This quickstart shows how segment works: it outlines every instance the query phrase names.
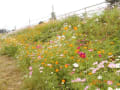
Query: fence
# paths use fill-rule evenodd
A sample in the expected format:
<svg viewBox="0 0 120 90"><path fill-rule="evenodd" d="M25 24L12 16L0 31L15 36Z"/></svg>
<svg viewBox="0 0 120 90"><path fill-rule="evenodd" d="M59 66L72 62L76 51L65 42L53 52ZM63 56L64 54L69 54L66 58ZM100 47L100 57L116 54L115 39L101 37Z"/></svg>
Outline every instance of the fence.
<svg viewBox="0 0 120 90"><path fill-rule="evenodd" d="M82 17L83 17L83 14L86 13L87 13L87 14L89 17L93 15L93 14L97 14L97 15L101 14L102 11L106 8L108 3L107 2L103 2L101 3L100 3L90 6L84 8L74 11L66 13L62 15L56 16L57 20L60 20L66 18L70 16L75 15ZM33 27L35 25L39 24L40 21L47 22L50 20L51 16L51 14L50 14L46 17L45 17L33 20L29 20L28 25L27 25L24 27L23 28L29 27Z"/></svg>

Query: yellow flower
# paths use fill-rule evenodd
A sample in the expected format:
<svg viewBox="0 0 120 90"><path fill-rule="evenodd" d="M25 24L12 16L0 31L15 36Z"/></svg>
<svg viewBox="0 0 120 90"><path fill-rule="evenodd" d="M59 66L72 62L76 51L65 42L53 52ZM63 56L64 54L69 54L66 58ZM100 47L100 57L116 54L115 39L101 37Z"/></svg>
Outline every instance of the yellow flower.
<svg viewBox="0 0 120 90"><path fill-rule="evenodd" d="M111 45L115 44L113 43L115 42L110 42Z"/></svg>
<svg viewBox="0 0 120 90"><path fill-rule="evenodd" d="M80 60L77 60L77 62L80 62Z"/></svg>
<svg viewBox="0 0 120 90"><path fill-rule="evenodd" d="M37 61L39 60L34 60L35 63L39 62Z"/></svg>
<svg viewBox="0 0 120 90"><path fill-rule="evenodd" d="M87 49L87 47L84 47L84 49Z"/></svg>
<svg viewBox="0 0 120 90"><path fill-rule="evenodd" d="M110 52L107 54L111 56L113 54Z"/></svg>
<svg viewBox="0 0 120 90"><path fill-rule="evenodd" d="M103 55L104 54L104 50L102 50Z"/></svg>

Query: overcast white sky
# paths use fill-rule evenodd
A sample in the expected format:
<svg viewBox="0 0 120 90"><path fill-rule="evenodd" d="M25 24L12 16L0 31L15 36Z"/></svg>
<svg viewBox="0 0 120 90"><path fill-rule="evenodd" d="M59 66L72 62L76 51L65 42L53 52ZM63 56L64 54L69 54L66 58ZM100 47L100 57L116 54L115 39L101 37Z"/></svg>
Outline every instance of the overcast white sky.
<svg viewBox="0 0 120 90"><path fill-rule="evenodd" d="M20 28L21 28L29 24L29 18L31 19L31 23L33 21L35 21L43 17L49 16L52 10L51 8L53 4L54 6L54 10L57 16L58 15L62 14L72 11L77 10L83 8L87 6L93 5L97 3L103 2L106 0L0 0L0 29L2 28L11 29L15 27L15 25L17 29Z"/></svg>

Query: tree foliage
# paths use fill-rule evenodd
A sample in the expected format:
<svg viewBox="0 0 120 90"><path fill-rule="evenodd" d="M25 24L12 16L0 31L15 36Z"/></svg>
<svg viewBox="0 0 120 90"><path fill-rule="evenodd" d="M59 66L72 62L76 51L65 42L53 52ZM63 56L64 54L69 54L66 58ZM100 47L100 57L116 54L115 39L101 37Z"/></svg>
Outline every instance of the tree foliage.
<svg viewBox="0 0 120 90"><path fill-rule="evenodd" d="M105 0L112 5L116 3L114 2L120 2L120 0Z"/></svg>

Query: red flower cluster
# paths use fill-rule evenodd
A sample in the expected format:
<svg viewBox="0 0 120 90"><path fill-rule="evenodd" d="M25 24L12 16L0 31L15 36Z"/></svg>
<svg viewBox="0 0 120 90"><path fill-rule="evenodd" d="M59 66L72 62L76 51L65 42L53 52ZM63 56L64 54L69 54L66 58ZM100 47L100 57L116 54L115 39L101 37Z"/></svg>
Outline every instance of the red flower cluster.
<svg viewBox="0 0 120 90"><path fill-rule="evenodd" d="M86 54L83 52L78 52L79 56L82 58L86 58Z"/></svg>

